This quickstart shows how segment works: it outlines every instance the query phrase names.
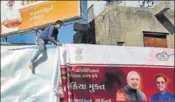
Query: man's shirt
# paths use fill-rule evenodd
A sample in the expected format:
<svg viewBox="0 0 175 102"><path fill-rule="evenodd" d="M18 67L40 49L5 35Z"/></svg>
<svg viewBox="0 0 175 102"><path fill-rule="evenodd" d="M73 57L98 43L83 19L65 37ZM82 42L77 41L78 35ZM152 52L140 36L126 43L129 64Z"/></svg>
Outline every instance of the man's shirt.
<svg viewBox="0 0 175 102"><path fill-rule="evenodd" d="M175 98L172 94L167 91L166 91L162 93L157 93L152 96L151 98L152 102L154 99L154 101L159 100L175 100Z"/></svg>
<svg viewBox="0 0 175 102"><path fill-rule="evenodd" d="M57 42L58 29L55 28L55 25L50 25L48 26L44 29L44 30L39 33L39 37L45 40L46 41L50 41L54 43L55 45Z"/></svg>

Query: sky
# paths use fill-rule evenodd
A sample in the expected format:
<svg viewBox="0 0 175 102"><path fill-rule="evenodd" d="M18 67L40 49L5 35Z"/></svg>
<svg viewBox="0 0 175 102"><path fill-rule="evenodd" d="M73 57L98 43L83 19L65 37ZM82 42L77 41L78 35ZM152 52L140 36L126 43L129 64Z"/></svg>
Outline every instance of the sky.
<svg viewBox="0 0 175 102"><path fill-rule="evenodd" d="M66 26L65 26L60 29L59 33L58 38L61 43L72 43L73 35L75 32L73 30L73 24L71 24Z"/></svg>
<svg viewBox="0 0 175 102"><path fill-rule="evenodd" d="M73 39L73 35L76 33L73 31L73 23L75 22L71 22L71 23L67 25L62 27L59 31L58 40L62 43L72 43ZM88 8L87 9L88 5L86 1L87 0L84 0L82 4L83 6L82 15L82 19L78 21L74 21L77 22L78 22L86 24L88 23L88 10L87 12Z"/></svg>

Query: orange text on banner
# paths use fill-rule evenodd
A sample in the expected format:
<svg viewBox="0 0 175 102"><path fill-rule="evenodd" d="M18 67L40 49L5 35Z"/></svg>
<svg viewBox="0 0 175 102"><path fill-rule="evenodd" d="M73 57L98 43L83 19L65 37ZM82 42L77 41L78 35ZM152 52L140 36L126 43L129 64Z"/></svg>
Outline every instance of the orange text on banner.
<svg viewBox="0 0 175 102"><path fill-rule="evenodd" d="M22 18L22 24L19 25L19 30L21 30L31 28L37 26L39 26L53 22L54 22L59 19L61 20L74 18L75 17L80 17L80 1L52 1L48 2L33 6L26 8L24 8L20 10Z"/></svg>

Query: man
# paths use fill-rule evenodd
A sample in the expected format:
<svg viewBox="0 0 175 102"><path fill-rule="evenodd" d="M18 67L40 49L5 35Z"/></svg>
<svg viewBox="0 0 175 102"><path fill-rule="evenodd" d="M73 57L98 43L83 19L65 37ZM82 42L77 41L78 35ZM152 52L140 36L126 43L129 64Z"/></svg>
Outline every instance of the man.
<svg viewBox="0 0 175 102"><path fill-rule="evenodd" d="M3 9L1 17L2 25L2 33L6 33L14 31L17 31L18 29L18 27L21 23L21 16L19 11L16 5L15 6L15 1L13 0L9 0L8 2L7 0L6 6L8 6L4 9Z"/></svg>
<svg viewBox="0 0 175 102"><path fill-rule="evenodd" d="M158 92L151 97L151 101L158 101L158 100L162 101L166 100L169 101L167 100L171 101L175 100L175 98L172 94L168 92L167 87L167 80L165 76L161 75L157 75L155 78L156 83L158 91Z"/></svg>
<svg viewBox="0 0 175 102"><path fill-rule="evenodd" d="M42 62L46 60L47 58L46 45L48 41L50 41L54 43L56 45L61 45L61 44L58 40L57 42L58 29L60 29L63 24L63 22L59 20L58 20L54 23L56 24L50 25L47 27L42 31L40 31L40 33L37 38L37 42L39 47L38 51L36 53L29 64L29 66L32 70L32 73L35 74L34 69L35 65L34 67L35 64L34 64L36 60L41 53L43 54L43 58L45 58Z"/></svg>
<svg viewBox="0 0 175 102"><path fill-rule="evenodd" d="M140 81L140 76L137 72L133 71L132 71L128 73L127 77L127 81L128 85L118 91L116 95L116 101L146 101L147 99L144 93L140 90L139 91Z"/></svg>

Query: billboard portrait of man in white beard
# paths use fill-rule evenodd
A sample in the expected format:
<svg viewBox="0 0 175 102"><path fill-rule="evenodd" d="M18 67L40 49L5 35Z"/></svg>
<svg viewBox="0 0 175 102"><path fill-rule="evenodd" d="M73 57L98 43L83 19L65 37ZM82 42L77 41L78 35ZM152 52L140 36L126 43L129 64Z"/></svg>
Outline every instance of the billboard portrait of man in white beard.
<svg viewBox="0 0 175 102"><path fill-rule="evenodd" d="M139 89L140 85L140 81L141 79L139 74L135 71L131 71L127 74L127 78L126 82L127 80L127 85L123 88L117 91L116 97L116 101L146 101L147 99L144 93Z"/></svg>

